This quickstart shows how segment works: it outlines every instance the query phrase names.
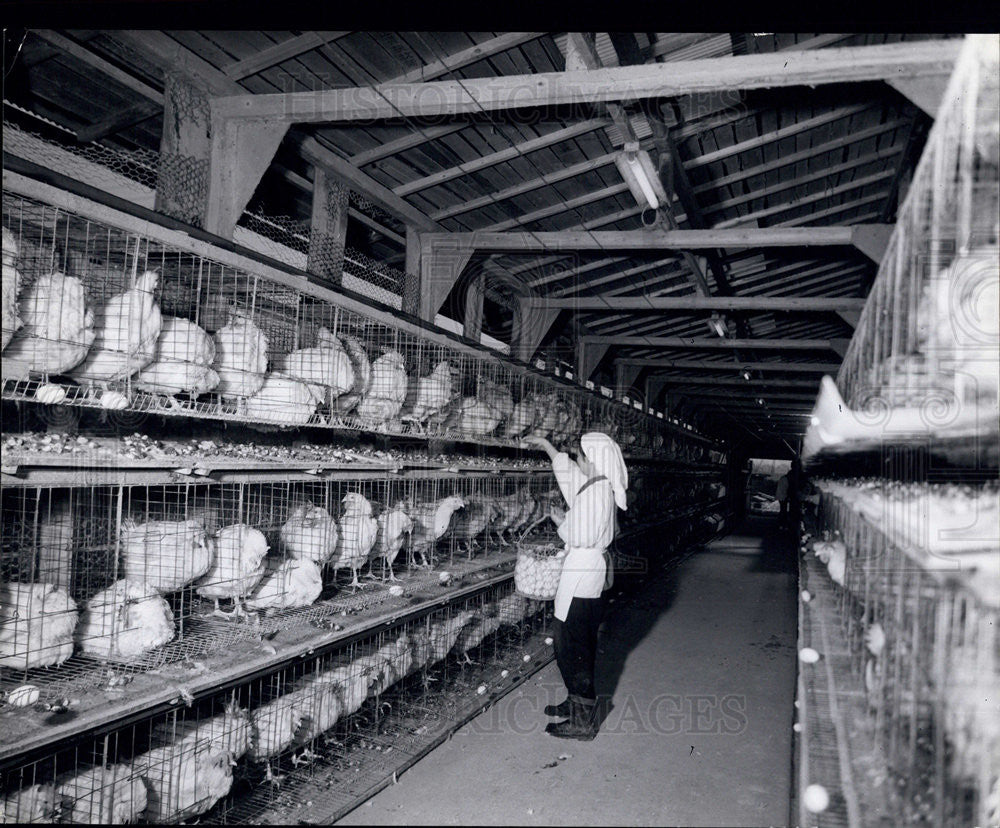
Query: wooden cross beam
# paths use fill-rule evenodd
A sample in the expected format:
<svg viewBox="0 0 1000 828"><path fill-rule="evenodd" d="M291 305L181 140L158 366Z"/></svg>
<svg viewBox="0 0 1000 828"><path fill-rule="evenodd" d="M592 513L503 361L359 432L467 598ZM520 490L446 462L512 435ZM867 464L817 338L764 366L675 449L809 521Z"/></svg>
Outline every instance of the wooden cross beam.
<svg viewBox="0 0 1000 828"><path fill-rule="evenodd" d="M555 309L594 312L646 311L760 311L815 312L860 311L866 301L860 298L840 297L799 297L777 296L706 297L688 295L681 296L627 297L585 297L563 298L538 297L528 300L534 304Z"/></svg>
<svg viewBox="0 0 1000 828"><path fill-rule="evenodd" d="M616 360L616 364L664 369L671 368L705 370L740 370L782 371L792 373L836 373L840 367L840 363L807 363L778 361L764 362L756 361L752 362L697 360L673 360L658 358L635 358L626 357Z"/></svg>
<svg viewBox="0 0 1000 828"><path fill-rule="evenodd" d="M831 350L835 351L848 345L849 339L756 339L714 338L670 336L604 335L600 334L581 337L588 344L605 344L611 346L623 346L690 349L716 349L744 348L768 350Z"/></svg>
<svg viewBox="0 0 1000 828"><path fill-rule="evenodd" d="M240 94L219 101L223 112L231 117L279 119L287 123L310 123L381 119L395 117L430 117L538 106L607 103L721 90L768 88L921 77L951 72L962 43L952 40L931 40L842 48L775 53L516 76L491 77L421 83L384 84L379 86L265 95Z"/></svg>

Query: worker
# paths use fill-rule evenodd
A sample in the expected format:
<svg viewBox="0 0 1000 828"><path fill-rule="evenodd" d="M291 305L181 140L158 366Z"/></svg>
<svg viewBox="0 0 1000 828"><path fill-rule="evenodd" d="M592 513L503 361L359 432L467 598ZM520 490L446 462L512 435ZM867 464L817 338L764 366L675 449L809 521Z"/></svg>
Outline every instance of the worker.
<svg viewBox="0 0 1000 828"><path fill-rule="evenodd" d="M790 494L790 481L789 474L787 473L778 480L776 488L776 498L779 503L779 519L778 526L783 527L787 524L788 510L788 506Z"/></svg>
<svg viewBox="0 0 1000 828"><path fill-rule="evenodd" d="M580 438L580 456L574 461L567 453L558 451L545 438L529 438L524 442L541 447L550 457L557 483L568 506L568 512L553 506L550 514L567 549L555 598L553 634L556 661L568 695L561 704L545 706L545 714L555 717L569 717L562 721L548 724L545 731L557 737L589 741L595 737L599 728L595 676L598 630L604 611L603 593L612 583L611 558L607 551L614 538L616 523L616 508L626 510L627 471L620 448L612 438L600 432L588 432Z"/></svg>

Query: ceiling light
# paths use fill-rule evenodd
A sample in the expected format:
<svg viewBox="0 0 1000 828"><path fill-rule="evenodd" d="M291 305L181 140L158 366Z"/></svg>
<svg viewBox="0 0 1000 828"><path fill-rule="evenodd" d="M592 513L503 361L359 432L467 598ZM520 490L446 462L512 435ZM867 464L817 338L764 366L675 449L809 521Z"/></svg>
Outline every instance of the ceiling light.
<svg viewBox="0 0 1000 828"><path fill-rule="evenodd" d="M640 206L647 205L654 213L662 205L666 204L669 197L664 188L655 164L647 151L640 149L639 141L625 142L621 152L616 155L615 163L633 196Z"/></svg>
<svg viewBox="0 0 1000 828"><path fill-rule="evenodd" d="M638 184L651 209L656 210L659 206L659 201L650 181L649 180L645 171L639 161L637 152L633 151L625 154L626 161L636 178Z"/></svg>
<svg viewBox="0 0 1000 828"><path fill-rule="evenodd" d="M709 320L709 324L718 335L719 336L725 338L728 332L720 317L717 313L713 313Z"/></svg>
<svg viewBox="0 0 1000 828"><path fill-rule="evenodd" d="M742 373L742 375L745 380L750 381L751 379L751 374L749 370L748 369L744 369Z"/></svg>

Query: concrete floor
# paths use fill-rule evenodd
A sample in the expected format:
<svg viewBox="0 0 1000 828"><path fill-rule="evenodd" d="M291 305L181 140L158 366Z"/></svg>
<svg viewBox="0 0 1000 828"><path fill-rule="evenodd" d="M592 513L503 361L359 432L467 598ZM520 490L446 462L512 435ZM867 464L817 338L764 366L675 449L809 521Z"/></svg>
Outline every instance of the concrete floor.
<svg viewBox="0 0 1000 828"><path fill-rule="evenodd" d="M554 663L460 730L388 788L342 819L339 824L696 825L785 825L789 819L796 624L795 554L790 540L773 532L773 520L756 519L675 567L653 572L631 596L609 605L599 658L598 691L613 694L613 704L596 739L588 743L556 739L544 733L543 705L563 699L564 691Z"/></svg>

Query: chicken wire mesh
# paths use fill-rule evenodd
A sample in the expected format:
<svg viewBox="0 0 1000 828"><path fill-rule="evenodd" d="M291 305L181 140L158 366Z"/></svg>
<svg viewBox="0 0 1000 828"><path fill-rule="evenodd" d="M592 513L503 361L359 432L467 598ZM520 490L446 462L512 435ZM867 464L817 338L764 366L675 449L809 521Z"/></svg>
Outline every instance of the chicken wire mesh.
<svg viewBox="0 0 1000 828"><path fill-rule="evenodd" d="M551 657L540 637L548 622L540 607L513 594L509 579L445 606L363 635L328 652L188 702L174 710L138 718L137 722L83 735L30 757L8 762L2 770L0 796L7 822L66 821L82 823L172 823L204 815L211 822L258 822L275 813L306 806L329 819L357 804L358 798L429 747L447 731L515 682L508 672L528 673L523 653L541 665ZM484 682L490 682L490 696L484 697Z"/></svg>
<svg viewBox="0 0 1000 828"><path fill-rule="evenodd" d="M667 452L666 426L641 412L470 351L453 348L259 276L7 191L3 195L6 284L21 301L5 303L4 397L17 400L253 423L265 429L311 426L423 437L432 436L511 448L527 435L547 436L558 445L567 445L586 428L608 431L630 451ZM674 432L669 435L678 452L704 452L696 440Z"/></svg>
<svg viewBox="0 0 1000 828"><path fill-rule="evenodd" d="M826 559L850 656L841 666L863 682L866 710L888 773L888 787L900 822L955 826L995 824L1000 813L1000 733L995 698L1000 683L1000 639L995 586L985 591L971 588L966 577L976 564L967 551L960 557L936 553L937 565L929 567L927 552L898 532L900 522L915 520L915 513L903 514L883 502L878 508L890 519L877 526L842 491L823 490L819 519L832 538L814 543L816 554ZM996 539L979 538L979 564L996 584ZM996 487L986 486L995 510Z"/></svg>
<svg viewBox="0 0 1000 828"><path fill-rule="evenodd" d="M837 384L844 401L877 426L888 410L899 407L918 411L916 429L955 430L963 426L988 433L996 431L998 410L998 281L998 216L1000 212L1000 126L998 44L995 34L967 37L879 267L879 271L838 374Z"/></svg>
<svg viewBox="0 0 1000 828"><path fill-rule="evenodd" d="M450 585L512 561L513 544L531 530L545 534L551 483L538 474L440 474L358 480L302 480L277 483L217 483L75 488L5 487L2 493L2 556L0 560L4 597L0 611L0 686L12 690L27 680L39 686L48 700L114 681L129 681L138 674L221 651L238 641L251 641L282 630L306 630L326 624L337 614L376 613L401 600L388 587L400 581L410 591Z"/></svg>

